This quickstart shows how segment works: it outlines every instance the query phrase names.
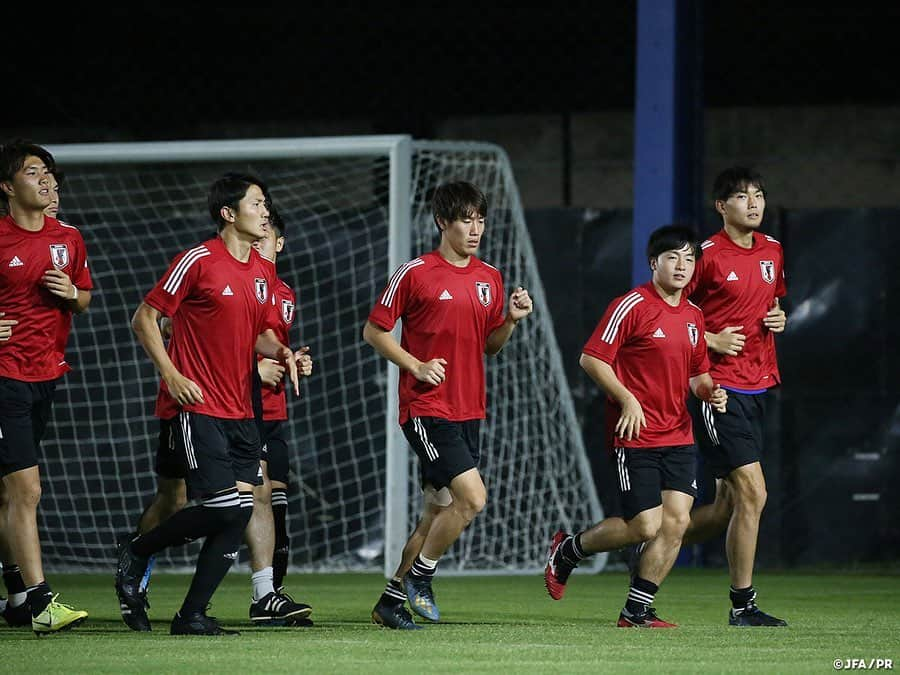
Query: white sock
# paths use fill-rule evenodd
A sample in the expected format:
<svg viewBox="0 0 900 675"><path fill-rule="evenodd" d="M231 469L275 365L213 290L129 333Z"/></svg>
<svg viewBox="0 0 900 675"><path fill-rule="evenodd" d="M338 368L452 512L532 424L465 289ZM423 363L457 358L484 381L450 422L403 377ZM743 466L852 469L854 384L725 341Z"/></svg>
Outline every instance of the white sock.
<svg viewBox="0 0 900 675"><path fill-rule="evenodd" d="M428 567L434 569L439 561L430 559L426 557L420 553L419 556L420 561Z"/></svg>
<svg viewBox="0 0 900 675"><path fill-rule="evenodd" d="M253 594L252 598L254 602L259 600L269 594L274 592L273 579L273 568L270 566L252 574L251 578L253 590Z"/></svg>
<svg viewBox="0 0 900 675"><path fill-rule="evenodd" d="M27 592L23 592L19 593L14 593L9 595L8 602L11 607L17 607L21 605L26 602L27 598Z"/></svg>

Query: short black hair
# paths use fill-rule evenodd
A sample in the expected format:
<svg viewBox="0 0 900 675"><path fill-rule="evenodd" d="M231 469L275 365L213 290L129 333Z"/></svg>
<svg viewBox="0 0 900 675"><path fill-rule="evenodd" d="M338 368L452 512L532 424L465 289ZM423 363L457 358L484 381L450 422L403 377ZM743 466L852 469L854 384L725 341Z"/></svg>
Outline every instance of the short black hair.
<svg viewBox="0 0 900 675"><path fill-rule="evenodd" d="M27 157L35 156L42 160L52 174L57 172L55 161L51 153L41 146L24 139L13 139L0 146L0 182L12 182L16 173L21 170ZM8 197L4 191L0 190L0 200L4 204L8 204Z"/></svg>
<svg viewBox="0 0 900 675"><path fill-rule="evenodd" d="M234 173L230 172L225 174L211 185L208 192L208 207L211 218L217 225L219 232L223 229L226 223L221 214L222 208L226 206L236 210L240 202L244 197L251 186L256 185L261 189L268 205L270 202L268 189L265 183L257 177L249 174Z"/></svg>
<svg viewBox="0 0 900 675"><path fill-rule="evenodd" d="M726 201L737 192L746 191L751 185L755 185L765 194L765 188L761 174L751 168L737 166L726 169L719 173L714 182L713 189L713 201Z"/></svg>
<svg viewBox="0 0 900 675"><path fill-rule="evenodd" d="M269 215L269 226L273 228L276 234L276 238L285 236L285 224L278 211L273 204L269 203L268 205Z"/></svg>
<svg viewBox="0 0 900 675"><path fill-rule="evenodd" d="M435 224L441 231L439 220L452 222L477 215L484 218L487 214L488 204L487 199L483 192L474 184L464 181L454 181L443 184L436 188L432 196L432 211Z"/></svg>
<svg viewBox="0 0 900 675"><path fill-rule="evenodd" d="M693 228L683 225L668 225L659 228L652 232L648 240L646 251L648 260L654 259L666 251L683 249L688 246L692 248L696 260L700 259L702 252L697 234Z"/></svg>

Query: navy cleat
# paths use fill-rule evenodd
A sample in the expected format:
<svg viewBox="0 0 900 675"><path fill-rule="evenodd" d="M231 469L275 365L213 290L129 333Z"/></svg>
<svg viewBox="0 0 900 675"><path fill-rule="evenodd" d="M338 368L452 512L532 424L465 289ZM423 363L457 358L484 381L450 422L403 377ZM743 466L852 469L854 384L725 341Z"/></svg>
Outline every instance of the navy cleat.
<svg viewBox="0 0 900 675"><path fill-rule="evenodd" d="M434 595L430 579L418 578L408 573L403 578L403 583L407 598L413 611L420 616L433 622L438 622L440 618L440 613L435 601Z"/></svg>
<svg viewBox="0 0 900 675"><path fill-rule="evenodd" d="M732 608L729 613L729 625L741 627L783 627L789 625L784 620L767 614L759 609L753 601L745 607L738 609Z"/></svg>
<svg viewBox="0 0 900 675"><path fill-rule="evenodd" d="M399 630L420 630L423 628L417 625L410 614L402 604L390 605L380 602L373 609L371 617L373 623L383 627Z"/></svg>
<svg viewBox="0 0 900 675"><path fill-rule="evenodd" d="M27 601L13 608L7 601L5 608L0 614L10 627L23 627L32 625L32 617L30 605Z"/></svg>
<svg viewBox="0 0 900 675"><path fill-rule="evenodd" d="M132 534L119 539L118 548L118 560L115 578L115 588L123 621L132 631L145 632L152 630L146 610L146 597L141 591L141 582L145 574L148 563L147 558L138 557L132 550L131 545Z"/></svg>
<svg viewBox="0 0 900 675"><path fill-rule="evenodd" d="M173 619L170 628L170 635L224 636L240 635L240 631L224 629L214 617L209 617L203 612L197 612L183 616L179 611Z"/></svg>

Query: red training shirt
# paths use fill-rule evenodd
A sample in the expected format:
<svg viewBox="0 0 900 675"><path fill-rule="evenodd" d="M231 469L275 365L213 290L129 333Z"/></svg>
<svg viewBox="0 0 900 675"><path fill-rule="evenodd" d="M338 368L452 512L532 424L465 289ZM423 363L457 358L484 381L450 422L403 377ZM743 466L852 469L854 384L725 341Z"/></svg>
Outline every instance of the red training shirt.
<svg viewBox="0 0 900 675"><path fill-rule="evenodd" d="M703 254L698 262L691 282L685 290L693 301L702 308L709 332L718 333L727 326L743 326L741 332L747 337L743 349L737 356L720 355L710 350L711 374L715 381L723 386L748 391L766 389L779 384L781 380L777 362L774 334L763 325L763 318L773 306L775 298L786 296L783 251L780 242L767 235L753 232L753 246L748 249L737 246L723 229L702 243Z"/></svg>
<svg viewBox="0 0 900 675"><path fill-rule="evenodd" d="M167 271L145 298L145 302L172 320L173 334L167 349L170 358L180 373L197 384L203 393L204 403L184 406L184 410L224 419L249 419L254 417L251 402L252 370L255 366L255 344L259 334L276 326L272 290L277 282L273 263L251 248L248 262L242 263L233 257L220 237L216 237L177 255ZM159 397L169 401L157 402L157 417L170 413L172 400L164 381L160 387Z"/></svg>
<svg viewBox="0 0 900 675"><path fill-rule="evenodd" d="M276 282L274 290L275 309L279 319L274 329L279 340L286 345L290 346L290 328L295 318L296 310L296 297L290 286L279 278ZM288 420L285 388L283 379L277 387L273 388L263 385L262 389L263 419L267 421L279 421Z"/></svg>
<svg viewBox="0 0 900 675"><path fill-rule="evenodd" d="M692 422L686 406L690 378L707 372L709 368L704 332L703 314L697 306L688 301L684 292L680 304L674 307L665 302L651 283L647 283L612 301L583 349L583 353L603 361L611 366L620 382L640 403L648 426L640 431L640 438L629 440L615 438L615 447L652 448L694 444ZM617 420L621 413L619 404L608 397L608 420Z"/></svg>
<svg viewBox="0 0 900 675"><path fill-rule="evenodd" d="M399 389L399 421L402 426L410 417L427 416L462 421L485 418L486 408L484 352L488 336L504 322L504 293L502 275L498 270L473 256L466 267L458 267L445 260L437 251L432 251L401 266L394 274L367 319L385 330L392 330L397 320L403 319L401 346L420 361L442 358L448 362L445 366L446 380L437 386L420 382L409 372L401 371Z"/></svg>
<svg viewBox="0 0 900 675"><path fill-rule="evenodd" d="M9 340L0 343L0 376L21 381L36 382L53 380L71 370L64 353L71 326L71 311L69 301L54 295L40 283L44 272L55 268L67 274L78 289L89 290L93 288L84 241L77 228L45 215L42 230L32 232L19 227L11 215L0 219L0 310L6 314L3 318L18 320Z"/></svg>

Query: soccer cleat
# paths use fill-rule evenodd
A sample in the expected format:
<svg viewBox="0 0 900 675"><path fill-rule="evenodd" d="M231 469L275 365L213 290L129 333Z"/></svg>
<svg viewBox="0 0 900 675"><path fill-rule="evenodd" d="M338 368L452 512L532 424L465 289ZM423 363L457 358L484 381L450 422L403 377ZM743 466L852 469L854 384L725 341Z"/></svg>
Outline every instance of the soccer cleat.
<svg viewBox="0 0 900 675"><path fill-rule="evenodd" d="M131 548L130 535L120 538L118 545L118 561L115 579L115 588L123 620L128 627L135 631L142 632L151 631L150 623L146 611L147 604L145 595L141 591L141 583L146 571L148 560L134 554Z"/></svg>
<svg viewBox="0 0 900 675"><path fill-rule="evenodd" d="M55 601L58 595L54 595L51 601L38 616L32 617L31 622L32 629L36 635L41 636L56 632L73 628L79 625L88 617L88 612L81 610L77 610L67 605Z"/></svg>
<svg viewBox="0 0 900 675"><path fill-rule="evenodd" d="M782 627L788 625L786 621L767 614L763 612L756 606L755 602L750 602L745 608L737 609L732 608L729 613L729 625L741 627Z"/></svg>
<svg viewBox="0 0 900 675"><path fill-rule="evenodd" d="M650 607L646 611L639 614L632 614L623 608L617 623L617 627L628 628L649 628L653 629L666 628L678 628L677 624L664 621L657 616L654 608Z"/></svg>
<svg viewBox="0 0 900 675"><path fill-rule="evenodd" d="M1 614L10 627L23 627L30 626L32 618L30 605L27 601L16 607L12 607L8 602Z"/></svg>
<svg viewBox="0 0 900 675"><path fill-rule="evenodd" d="M555 534L551 542L544 574L545 586L550 596L555 600L561 599L564 594L568 578L577 565L564 557L560 550L563 543L569 536L565 531L559 530Z"/></svg>
<svg viewBox="0 0 900 675"><path fill-rule="evenodd" d="M240 631L224 629L214 617L209 617L203 612L197 612L182 616L181 612L177 612L173 619L170 628L170 635L177 635L215 636L226 635L240 635Z"/></svg>
<svg viewBox="0 0 900 675"><path fill-rule="evenodd" d="M312 607L305 617L299 615L291 618L286 621L286 625L296 627L312 627L314 624L312 620L308 618L309 613L311 613ZM285 592L284 586L279 586L276 590L276 594L286 598L292 602L295 602L291 595ZM296 603L306 607L303 603Z"/></svg>
<svg viewBox="0 0 900 675"><path fill-rule="evenodd" d="M272 592L262 598L251 603L249 611L250 620L256 625L284 626L301 619L307 619L313 610L309 605L295 602L288 594Z"/></svg>
<svg viewBox="0 0 900 675"><path fill-rule="evenodd" d="M373 623L383 627L400 630L420 630L423 628L415 623L411 615L402 604L390 605L380 602L374 606L371 616Z"/></svg>
<svg viewBox="0 0 900 675"><path fill-rule="evenodd" d="M408 572L403 578L404 589L411 607L416 614L433 622L438 622L440 618L440 613L435 601L434 595L430 579L416 578Z"/></svg>

